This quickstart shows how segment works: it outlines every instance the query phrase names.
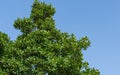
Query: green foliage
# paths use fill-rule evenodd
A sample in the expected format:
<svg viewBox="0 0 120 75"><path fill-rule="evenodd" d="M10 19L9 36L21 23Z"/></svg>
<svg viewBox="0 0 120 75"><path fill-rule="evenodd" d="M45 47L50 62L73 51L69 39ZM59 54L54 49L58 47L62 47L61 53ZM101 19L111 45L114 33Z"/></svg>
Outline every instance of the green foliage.
<svg viewBox="0 0 120 75"><path fill-rule="evenodd" d="M15 28L20 30L22 32L26 34L30 33L30 31L31 33L33 28L34 28L32 21L28 18L22 18L24 19L17 18L19 19L15 20L14 26Z"/></svg>
<svg viewBox="0 0 120 75"><path fill-rule="evenodd" d="M90 45L90 42L87 36L84 37L79 40L78 41L74 35L75 34L70 34L63 32L62 32L56 28L55 29L55 24L54 20L52 16L54 15L55 11L55 9L51 6L53 5L45 4L44 2L40 2L37 0L35 0L33 4L32 9L30 16L30 18L24 18L22 19L18 18L14 23L14 27L22 32L22 34L14 41L10 41L6 34L0 33L0 54L3 54L3 50L4 51L4 55L1 56L0 63L0 74L5 75L45 75L46 73L49 75L100 75L99 71L98 70L93 68L89 68L88 64L87 62L83 62L84 58L83 60L82 50L86 50Z"/></svg>
<svg viewBox="0 0 120 75"><path fill-rule="evenodd" d="M5 51L7 46L10 41L8 37L5 33L0 32L0 57L4 55L4 51Z"/></svg>

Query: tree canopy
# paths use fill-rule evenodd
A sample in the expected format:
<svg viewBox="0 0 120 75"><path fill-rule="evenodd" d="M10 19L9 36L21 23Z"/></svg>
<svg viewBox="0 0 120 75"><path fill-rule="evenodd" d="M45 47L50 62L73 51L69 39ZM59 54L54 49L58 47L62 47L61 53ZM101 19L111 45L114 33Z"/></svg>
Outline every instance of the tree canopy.
<svg viewBox="0 0 120 75"><path fill-rule="evenodd" d="M84 37L78 40L75 36L74 34L69 34L66 32L62 32L55 27L55 22L53 18L53 16L55 12L55 8L50 4L46 4L45 2L41 2L37 0L34 0L34 3L33 3L31 12L30 17L18 18L14 23L14 27L22 32L22 34L17 37L16 40L12 41L9 38L7 34L0 32L0 74L3 75L47 75L45 74L52 75L100 75L100 74L99 70L94 68L90 68L88 62L84 61L82 50L86 50L90 45L90 42L87 36Z"/></svg>

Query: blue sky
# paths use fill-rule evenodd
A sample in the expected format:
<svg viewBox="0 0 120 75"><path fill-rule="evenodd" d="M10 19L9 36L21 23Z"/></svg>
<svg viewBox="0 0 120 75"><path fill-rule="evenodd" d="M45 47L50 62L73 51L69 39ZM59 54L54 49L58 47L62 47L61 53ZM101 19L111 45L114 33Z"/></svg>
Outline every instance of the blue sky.
<svg viewBox="0 0 120 75"><path fill-rule="evenodd" d="M120 73L120 45L120 20L120 1L118 0L73 0L42 0L40 1L44 1L47 3L51 3L56 9L56 13L54 16L54 18L56 22L56 27L62 31L63 32L74 33L78 39L82 37L83 36L88 36L91 42L91 47L89 47L87 51L83 52L84 54L85 60L87 60L92 68L93 67L100 69L101 75L119 75ZM25 17L29 17L31 9L31 6L33 2L33 0L1 0L0 3L0 31L5 33L9 35L12 40L14 40L20 33L19 31L14 29L13 25L14 21L15 20L19 17L21 18Z"/></svg>

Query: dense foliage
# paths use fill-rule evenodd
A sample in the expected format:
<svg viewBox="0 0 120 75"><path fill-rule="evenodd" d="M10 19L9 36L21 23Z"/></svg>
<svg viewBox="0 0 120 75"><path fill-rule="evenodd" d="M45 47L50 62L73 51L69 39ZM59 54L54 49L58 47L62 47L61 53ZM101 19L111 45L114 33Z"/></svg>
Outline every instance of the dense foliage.
<svg viewBox="0 0 120 75"><path fill-rule="evenodd" d="M1 32L0 33L0 75L46 75L44 74L53 75L100 75L99 71L98 70L93 68L89 68L88 63L83 60L82 50L86 50L90 45L90 42L88 38L86 37L84 37L79 40L78 41L74 35L75 34L70 34L63 32L62 32L55 27L55 22L53 18L53 16L55 12L55 10L52 5L46 4L44 2L40 2L37 0L35 0L32 7L31 13L29 18L18 18L14 23L14 27L22 32L22 34L18 36L18 38L14 41L10 41L9 37L5 34Z"/></svg>

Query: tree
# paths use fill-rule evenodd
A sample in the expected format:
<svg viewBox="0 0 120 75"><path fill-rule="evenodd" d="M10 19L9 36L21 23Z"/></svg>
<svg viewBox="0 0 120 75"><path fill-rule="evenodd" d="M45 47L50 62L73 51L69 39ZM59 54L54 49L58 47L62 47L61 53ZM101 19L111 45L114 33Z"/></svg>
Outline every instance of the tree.
<svg viewBox="0 0 120 75"><path fill-rule="evenodd" d="M86 62L84 62L83 53L82 55L82 50L86 50L90 45L90 42L87 36L84 37L78 40L76 38L74 35L75 34L69 34L65 32L62 32L55 27L55 22L52 16L53 16L55 12L55 8L53 8L53 6L49 4L45 4L44 2L40 2L37 0L35 0L32 7L31 13L29 18L22 18L24 19L18 18L14 23L14 27L22 32L22 34L18 36L18 37L15 41L11 41L8 39L6 34L4 34L0 33L1 36L2 34L2 38L0 35L0 50L2 50L2 53L0 52L1 55L3 52L4 50L4 55L1 56L0 63L1 64L0 68L0 72L2 75L6 74L7 75L46 75L44 74L53 75L100 75L100 73L97 69L91 68L89 68L89 64ZM5 45L2 43L5 42ZM5 46L5 50L4 48Z"/></svg>

